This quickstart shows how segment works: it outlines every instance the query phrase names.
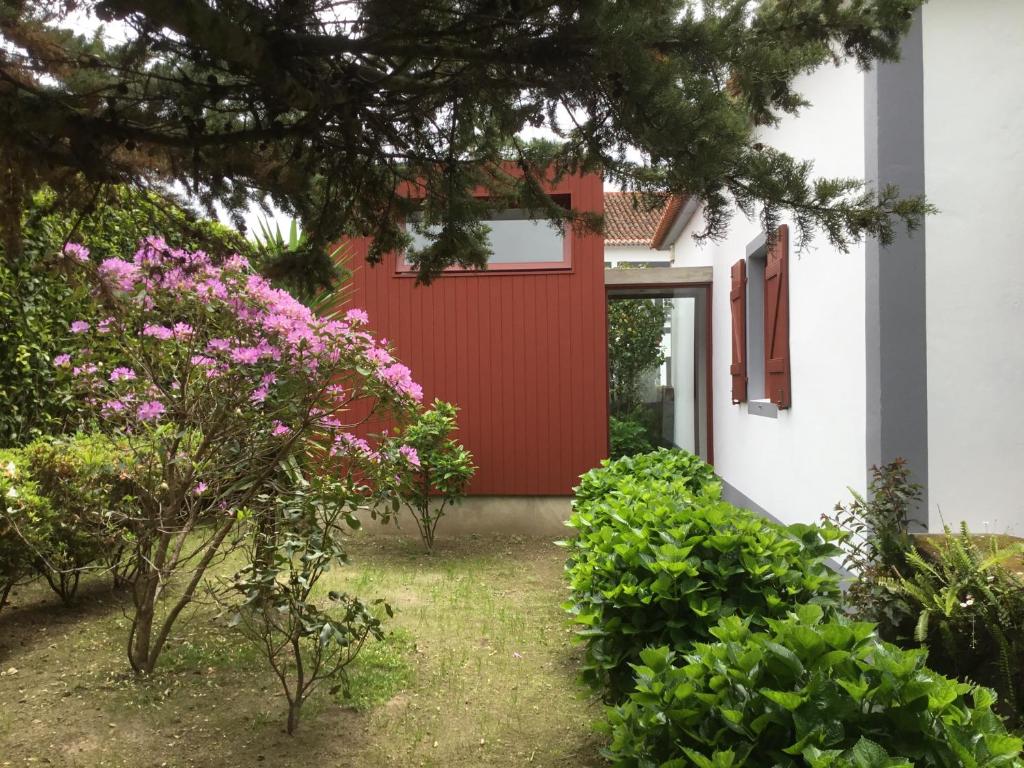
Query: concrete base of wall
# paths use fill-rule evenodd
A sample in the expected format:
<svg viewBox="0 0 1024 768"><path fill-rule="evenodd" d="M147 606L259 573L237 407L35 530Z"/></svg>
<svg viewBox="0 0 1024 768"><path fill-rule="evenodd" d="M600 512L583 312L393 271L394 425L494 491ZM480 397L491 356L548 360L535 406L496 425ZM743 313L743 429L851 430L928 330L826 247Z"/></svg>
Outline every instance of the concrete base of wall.
<svg viewBox="0 0 1024 768"><path fill-rule="evenodd" d="M473 534L493 534L516 535L543 538L563 538L572 534L564 525L571 512L571 497L532 496L528 497L496 496L479 496L466 498L459 504L448 508L437 529L437 538L452 538ZM376 534L418 537L416 525L405 510L399 517L400 528L391 523L386 525L368 519L364 520L365 530Z"/></svg>

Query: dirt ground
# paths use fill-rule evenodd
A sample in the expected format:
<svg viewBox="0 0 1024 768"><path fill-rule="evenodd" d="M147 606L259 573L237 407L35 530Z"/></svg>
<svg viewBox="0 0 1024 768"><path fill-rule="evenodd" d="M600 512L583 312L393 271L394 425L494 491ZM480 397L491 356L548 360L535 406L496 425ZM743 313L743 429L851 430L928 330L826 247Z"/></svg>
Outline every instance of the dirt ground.
<svg viewBox="0 0 1024 768"><path fill-rule="evenodd" d="M386 598L396 609L391 638L364 651L352 675L352 699L344 703L322 692L307 703L301 728L294 738L283 733L285 700L263 660L216 615L215 607L200 602L180 624L155 676L142 682L128 675L124 649L127 626L125 597L111 591L100 574L84 582L77 607L66 608L39 582L16 591L0 618L0 765L175 767L294 766L447 766L599 766L601 738L591 728L601 708L576 680L578 652L559 606L566 596L562 575L563 553L551 541L479 537L441 542L435 556L422 555L416 541L362 535L352 541L350 566L333 571L323 589L345 589L365 599Z"/></svg>

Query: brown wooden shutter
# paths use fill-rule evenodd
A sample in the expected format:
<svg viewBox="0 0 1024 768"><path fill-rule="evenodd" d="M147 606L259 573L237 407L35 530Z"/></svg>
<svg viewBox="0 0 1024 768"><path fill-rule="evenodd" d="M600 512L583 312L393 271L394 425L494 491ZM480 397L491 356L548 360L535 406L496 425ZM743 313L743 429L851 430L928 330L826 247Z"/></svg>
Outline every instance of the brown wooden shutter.
<svg viewBox="0 0 1024 768"><path fill-rule="evenodd" d="M741 259L731 266L731 289L730 293L732 336L732 360L730 368L732 383L732 403L740 403L747 401L747 371L746 354L747 350L746 327L746 291L747 281L745 260Z"/></svg>
<svg viewBox="0 0 1024 768"><path fill-rule="evenodd" d="M765 314L765 388L768 399L780 408L788 408L791 404L791 376L790 372L788 254L789 249L788 226L782 225L778 229L767 254L764 284L765 290L764 310Z"/></svg>

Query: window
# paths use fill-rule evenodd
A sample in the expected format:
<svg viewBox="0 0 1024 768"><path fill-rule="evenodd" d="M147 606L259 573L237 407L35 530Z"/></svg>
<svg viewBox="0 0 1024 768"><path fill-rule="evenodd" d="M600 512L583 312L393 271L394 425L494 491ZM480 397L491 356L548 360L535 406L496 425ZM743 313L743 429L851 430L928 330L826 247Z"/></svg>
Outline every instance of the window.
<svg viewBox="0 0 1024 768"><path fill-rule="evenodd" d="M531 218L527 210L516 208L492 211L484 223L489 229L488 243L492 252L486 271L533 270L568 270L571 266L571 236L567 236L566 230L549 219ZM412 229L411 234L414 248L421 248L429 244L428 237ZM408 271L412 269L403 254L399 261L399 271ZM453 272L476 272L455 267L447 271ZM430 227L427 231L436 232L440 228Z"/></svg>
<svg viewBox="0 0 1024 768"><path fill-rule="evenodd" d="M732 328L732 359L730 369L732 381L732 402L737 403L749 401L748 412L774 416L776 410L791 407L791 388L789 338L788 239L788 227L782 225L770 242L764 235L748 246L746 260L737 261L732 267L730 299Z"/></svg>

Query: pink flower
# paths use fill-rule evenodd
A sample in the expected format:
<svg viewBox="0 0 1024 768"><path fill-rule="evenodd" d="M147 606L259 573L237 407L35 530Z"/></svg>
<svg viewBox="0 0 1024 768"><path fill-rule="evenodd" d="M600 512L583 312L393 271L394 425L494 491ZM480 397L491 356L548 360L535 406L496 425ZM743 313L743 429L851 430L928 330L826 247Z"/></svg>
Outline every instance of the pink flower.
<svg viewBox="0 0 1024 768"><path fill-rule="evenodd" d="M273 427L271 432L272 436L277 436L286 435L290 433L291 429L280 421L276 420L272 422Z"/></svg>
<svg viewBox="0 0 1024 768"><path fill-rule="evenodd" d="M216 338L211 340L207 343L207 347L212 350L219 351L226 351L231 348L231 341L223 338Z"/></svg>
<svg viewBox="0 0 1024 768"><path fill-rule="evenodd" d="M200 482L196 484L192 491L193 495L201 495L208 489L208 485L204 482L200 481Z"/></svg>
<svg viewBox="0 0 1024 768"><path fill-rule="evenodd" d="M136 414L139 420L144 421L156 420L166 411L165 407L160 401L152 400L139 405Z"/></svg>
<svg viewBox="0 0 1024 768"><path fill-rule="evenodd" d="M163 340L171 339L174 334L173 330L162 325L148 324L143 329L143 335Z"/></svg>
<svg viewBox="0 0 1024 768"><path fill-rule="evenodd" d="M253 390L250 397L250 401L254 403L261 403L265 401L267 396L268 396L269 390L268 386L262 384Z"/></svg>
<svg viewBox="0 0 1024 768"><path fill-rule="evenodd" d="M415 467L420 467L421 465L417 450L413 447L408 445L404 445L399 448L399 452L406 460L409 464Z"/></svg>
<svg viewBox="0 0 1024 768"><path fill-rule="evenodd" d="M136 378L136 374L132 369L125 367L117 367L110 372L109 379L112 382L116 382L122 380L132 380Z"/></svg>
<svg viewBox="0 0 1024 768"><path fill-rule="evenodd" d="M64 254L80 262L87 262L89 259L90 250L86 247L78 243L68 242L63 249Z"/></svg>
<svg viewBox="0 0 1024 768"><path fill-rule="evenodd" d="M141 271L138 265L114 258L108 258L101 263L99 269L100 279L114 289L125 291L131 291L141 277Z"/></svg>
<svg viewBox="0 0 1024 768"><path fill-rule="evenodd" d="M76 320L70 324L70 332L76 334L84 333L89 330L91 326L88 322L80 320Z"/></svg>
<svg viewBox="0 0 1024 768"><path fill-rule="evenodd" d="M216 365L217 361L211 357L203 355L193 355L190 359L190 363L194 366L203 366L203 367Z"/></svg>
<svg viewBox="0 0 1024 768"><path fill-rule="evenodd" d="M115 399L105 403L102 407L102 412L109 414L119 413L125 409L125 403L121 400Z"/></svg>
<svg viewBox="0 0 1024 768"><path fill-rule="evenodd" d="M345 317L349 322L358 323L368 323L369 319L368 315L363 309L353 308L347 311Z"/></svg>
<svg viewBox="0 0 1024 768"><path fill-rule="evenodd" d="M107 334L110 330L110 326L114 321L114 317L108 317L98 322L97 327L97 332L101 334Z"/></svg>
<svg viewBox="0 0 1024 768"><path fill-rule="evenodd" d="M53 362L54 367L67 367L70 363L71 358L69 354L61 354L54 357Z"/></svg>
<svg viewBox="0 0 1024 768"><path fill-rule="evenodd" d="M174 325L173 329L173 333L176 338L187 338L191 337L194 331L191 325L183 322L179 322Z"/></svg>

